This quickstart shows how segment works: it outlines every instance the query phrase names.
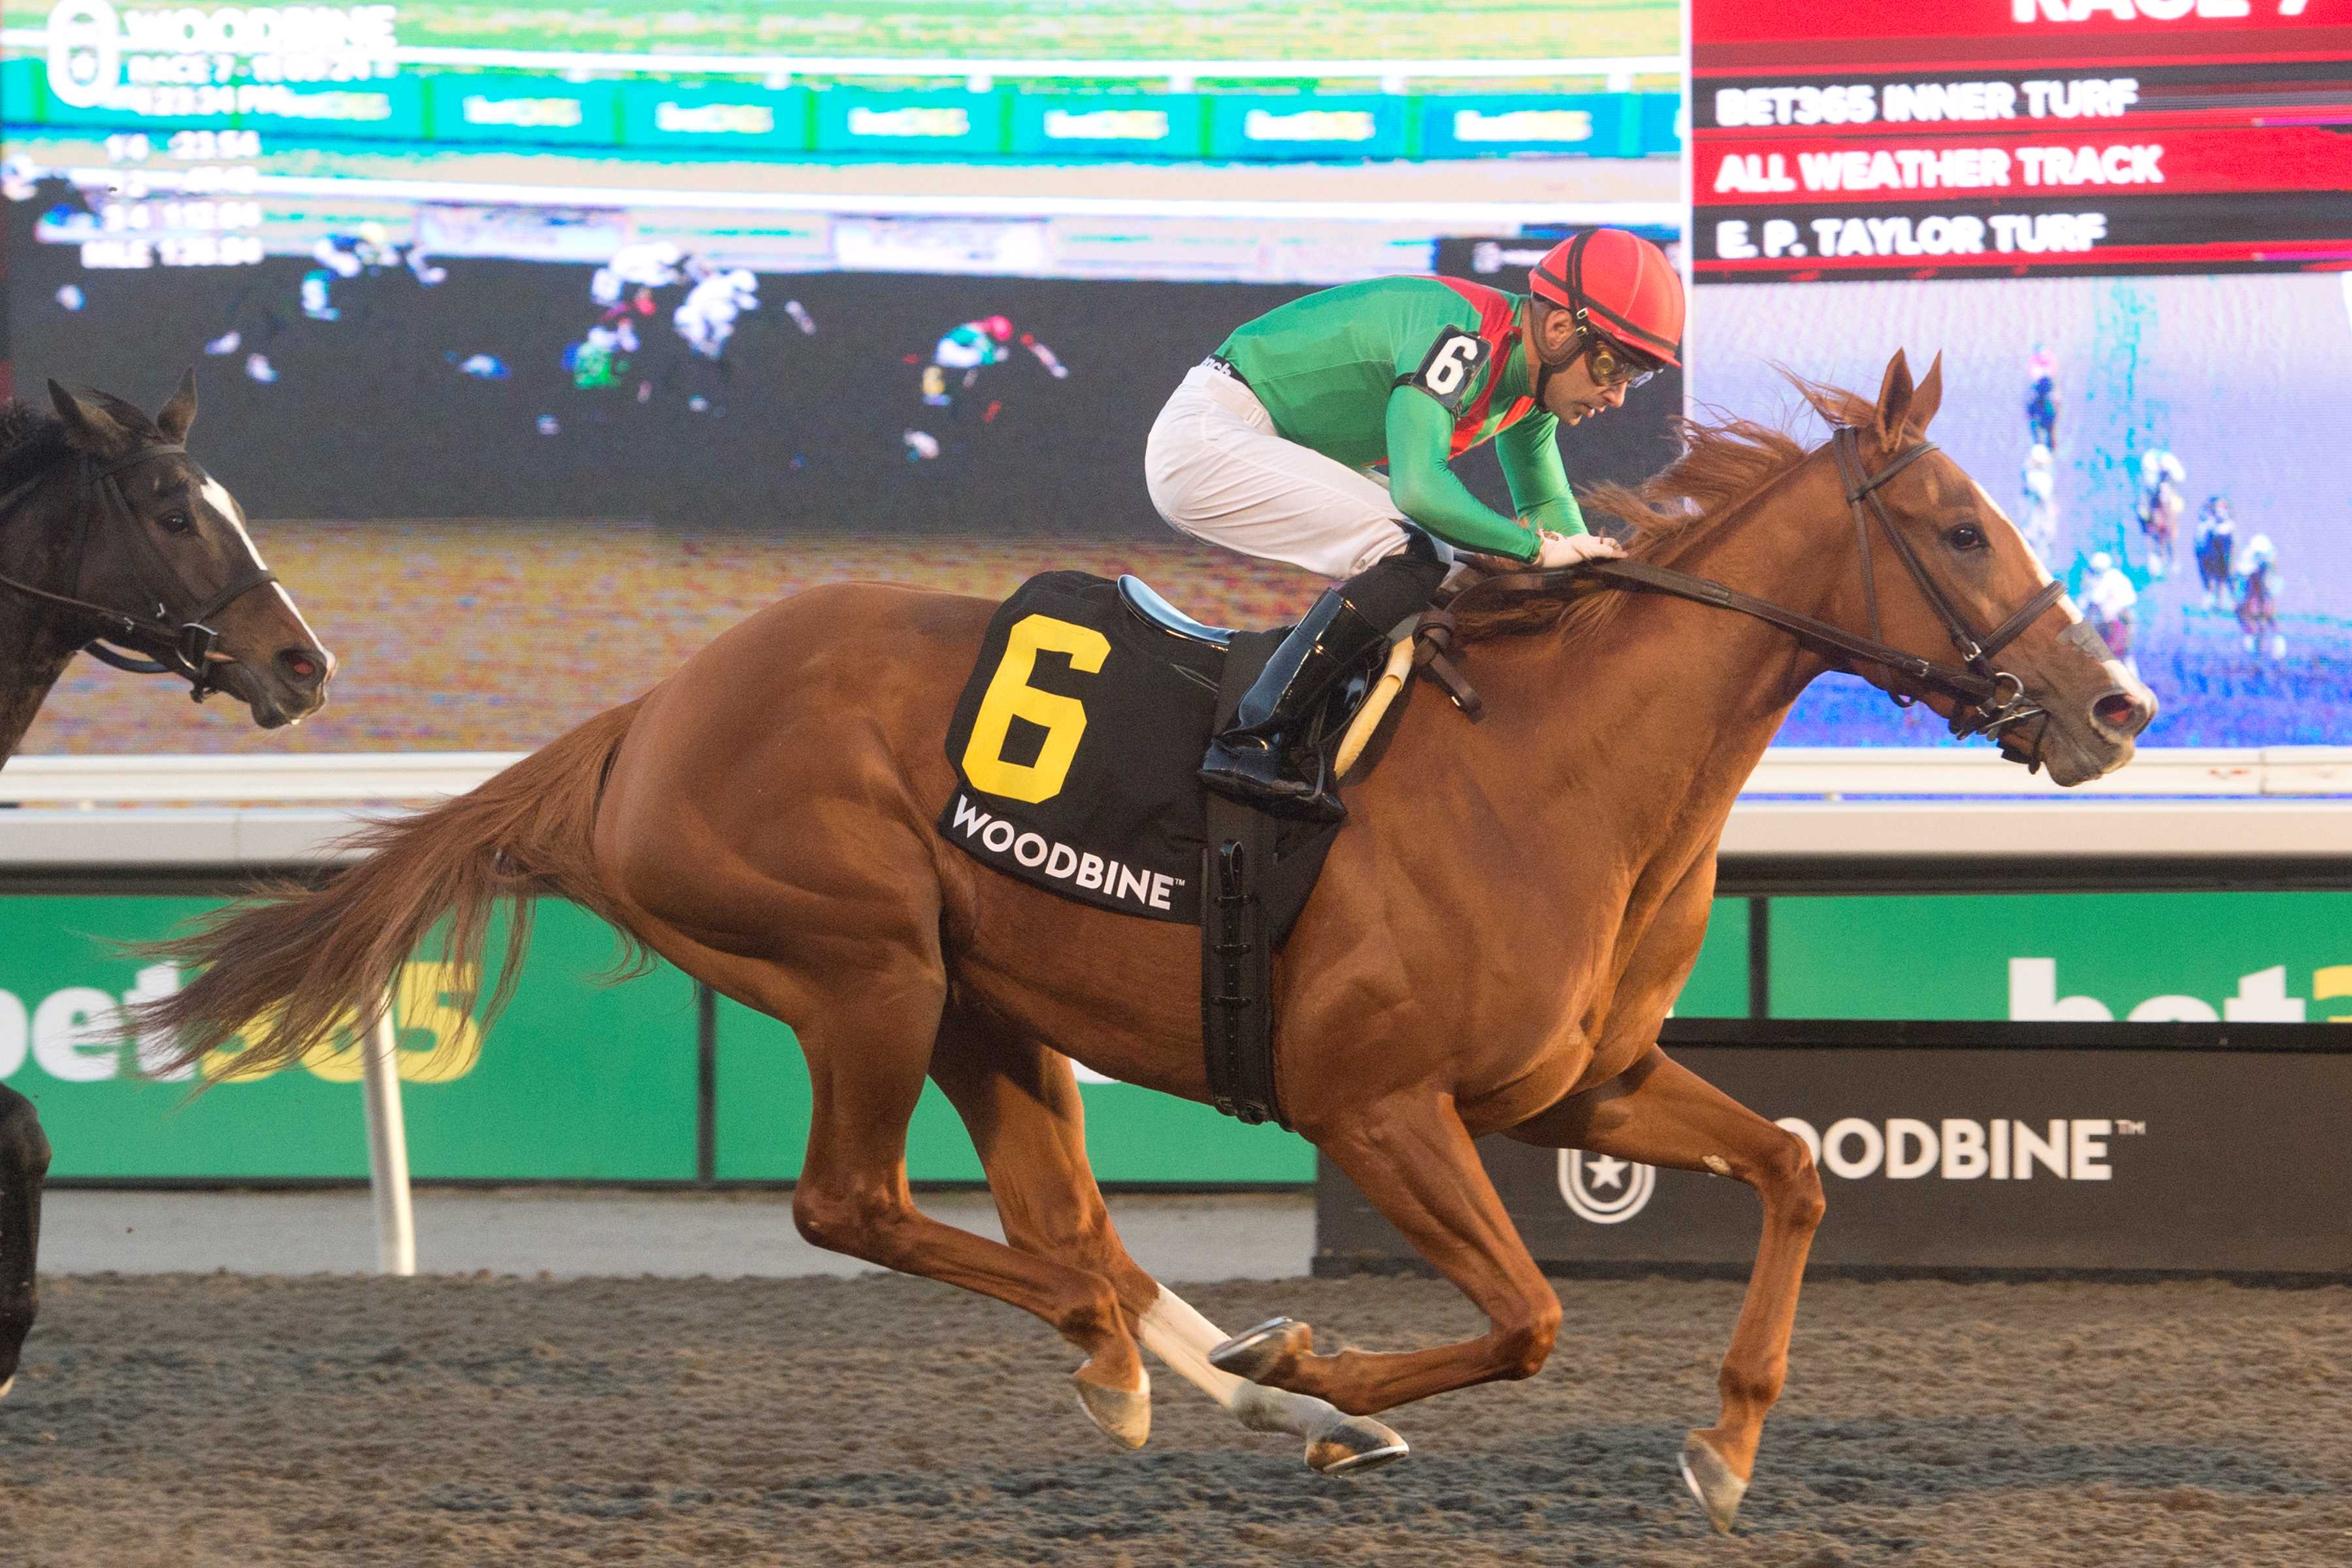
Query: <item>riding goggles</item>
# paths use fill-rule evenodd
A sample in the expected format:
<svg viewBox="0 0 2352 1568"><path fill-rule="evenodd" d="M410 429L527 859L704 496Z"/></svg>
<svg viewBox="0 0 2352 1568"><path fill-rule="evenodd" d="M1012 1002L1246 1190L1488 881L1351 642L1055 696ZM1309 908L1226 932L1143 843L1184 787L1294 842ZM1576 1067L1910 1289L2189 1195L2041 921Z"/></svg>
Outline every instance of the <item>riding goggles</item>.
<svg viewBox="0 0 2352 1568"><path fill-rule="evenodd" d="M1616 343L1598 332L1588 331L1584 354L1592 381L1602 390L1622 386L1629 390L1642 385L1665 368L1661 364Z"/></svg>

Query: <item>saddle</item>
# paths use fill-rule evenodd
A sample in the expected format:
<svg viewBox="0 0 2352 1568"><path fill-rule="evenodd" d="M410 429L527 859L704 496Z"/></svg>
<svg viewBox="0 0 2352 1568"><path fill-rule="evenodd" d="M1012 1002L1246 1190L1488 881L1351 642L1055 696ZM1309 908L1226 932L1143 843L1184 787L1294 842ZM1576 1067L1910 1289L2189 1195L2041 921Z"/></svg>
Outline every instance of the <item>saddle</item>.
<svg viewBox="0 0 2352 1568"><path fill-rule="evenodd" d="M1311 893L1338 826L1272 816L1202 788L1196 774L1210 735L1224 726L1288 628L1253 632L1209 626L1182 614L1141 581L1058 571L1031 578L997 610L945 736L958 785L935 825L945 841L1004 874L1079 901L1132 916L1202 926L1203 1039L1213 1096L1219 1108L1247 1121L1282 1121L1272 1055L1272 961ZM1413 644L1408 640L1337 684L1304 739L1339 775L1357 764L1372 731L1411 671Z"/></svg>

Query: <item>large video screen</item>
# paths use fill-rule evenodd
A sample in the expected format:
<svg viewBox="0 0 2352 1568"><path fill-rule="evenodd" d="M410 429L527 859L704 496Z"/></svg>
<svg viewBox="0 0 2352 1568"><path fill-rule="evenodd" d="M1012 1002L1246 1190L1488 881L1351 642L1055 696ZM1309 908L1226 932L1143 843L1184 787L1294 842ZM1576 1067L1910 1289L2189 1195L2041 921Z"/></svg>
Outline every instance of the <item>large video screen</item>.
<svg viewBox="0 0 2352 1568"><path fill-rule="evenodd" d="M1933 434L1993 494L2163 704L2147 742L2198 747L2352 742L2352 501L2336 466L2352 370L2352 30L2337 9L2294 0L1940 0L1824 8L1782 0L1694 0L1695 366L1704 401L1746 413L1797 405L1774 366L1869 390L1894 348L1943 359L1948 391ZM1895 709L1858 681L1832 677L1810 691L1781 736L1786 743L1937 742L1941 721Z"/></svg>
<svg viewBox="0 0 2352 1568"><path fill-rule="evenodd" d="M1245 320L1314 288L1385 274L1449 270L1515 289L1543 247L1578 226L1612 221L1681 245L1681 10L1670 1L1408 0L1310 9L1271 0L895 0L802 6L501 4L138 6L104 0L4 0L0 62L10 337L20 390L51 375L155 404L190 363L203 393L194 448L245 502L278 569L344 663L335 700L292 743L328 748L527 746L648 683L727 622L801 583L878 574L997 595L1047 566L1143 567L1194 614L1240 622L1282 618L1321 586L1294 572L1187 545L1160 523L1141 479L1144 434L1181 375ZM26 742L29 750L194 750L282 745L79 664ZM1667 380L1567 446L1577 478L1640 479L1664 459L1681 389ZM1469 466L1473 486L1501 499L1490 458Z"/></svg>

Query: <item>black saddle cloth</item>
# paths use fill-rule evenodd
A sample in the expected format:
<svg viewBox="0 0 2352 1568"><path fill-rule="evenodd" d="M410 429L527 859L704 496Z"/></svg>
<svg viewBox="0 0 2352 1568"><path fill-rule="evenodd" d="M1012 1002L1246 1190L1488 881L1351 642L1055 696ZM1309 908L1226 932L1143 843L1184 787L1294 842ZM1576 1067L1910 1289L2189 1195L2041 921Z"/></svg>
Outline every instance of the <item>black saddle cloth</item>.
<svg viewBox="0 0 2352 1568"><path fill-rule="evenodd" d="M997 870L1073 900L1137 917L1198 925L1207 793L1196 776L1208 739L1289 628L1234 634L1227 649L1172 636L1125 606L1114 581L1086 573L1061 570L1032 577L997 609L949 726L945 748L958 783L936 826L947 841ZM1284 822L1276 837L1289 896L1270 906L1279 933L1287 933L1334 831L1320 823Z"/></svg>

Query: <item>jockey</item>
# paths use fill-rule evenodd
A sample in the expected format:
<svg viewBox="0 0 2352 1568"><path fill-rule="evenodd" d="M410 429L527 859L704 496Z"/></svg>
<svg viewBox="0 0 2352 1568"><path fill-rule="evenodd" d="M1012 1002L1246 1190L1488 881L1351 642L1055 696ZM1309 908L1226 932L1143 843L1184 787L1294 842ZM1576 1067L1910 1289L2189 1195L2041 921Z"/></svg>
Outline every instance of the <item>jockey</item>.
<svg viewBox="0 0 2352 1568"><path fill-rule="evenodd" d="M2139 465L2139 479L2147 510L2153 511L2160 502L2167 489L2176 489L2186 480L2185 468L2178 458L2168 449L2157 447L2142 454Z"/></svg>
<svg viewBox="0 0 2352 1568"><path fill-rule="evenodd" d="M925 405L948 408L953 405L958 388L968 390L975 384L981 372L1012 359L1016 342L1015 328L1008 318L1000 314L965 322L950 330L937 342L930 363L921 373L921 391ZM1017 335L1017 346L1026 350L1055 379L1067 379L1068 370L1049 347L1026 331ZM950 386L950 371L961 373L955 387Z"/></svg>
<svg viewBox="0 0 2352 1568"><path fill-rule="evenodd" d="M2256 531L2250 540L2238 573L2238 601L2236 612L2243 635L2244 647L2249 653L2261 650L2264 644L2263 632L2268 630L2268 651L2273 659L2284 658L2286 641L2278 628L2275 600L2284 582L2277 569L2275 543L2265 531Z"/></svg>
<svg viewBox="0 0 2352 1568"><path fill-rule="evenodd" d="M2227 587L2233 574L2232 560L2235 550L2235 527L2232 510L2227 499L2216 493L2201 507L2192 552L2200 568L2204 608L2215 608L2219 594Z"/></svg>
<svg viewBox="0 0 2352 1568"><path fill-rule="evenodd" d="M2029 387L2025 403L2025 410L2032 442L2035 446L2054 450L2054 431L2058 410L2054 388L2055 359L2048 349L2037 345L2028 363Z"/></svg>
<svg viewBox="0 0 2352 1568"><path fill-rule="evenodd" d="M1180 532L1346 582L1324 593L1241 700L1232 728L1213 739L1200 775L1210 785L1246 801L1287 805L1331 821L1345 816L1335 795L1288 755L1288 744L1334 680L1431 601L1448 567L1445 544L1549 569L1618 552L1615 544L1588 533L1554 441L1558 426L1619 406L1632 388L1678 362L1685 304L1678 274L1657 246L1620 229L1585 231L1552 248L1532 271L1528 296L1444 277L1391 277L1321 290L1243 325L1184 380L1156 420L1147 446L1147 481L1155 508ZM1493 438L1517 515L1503 516L1478 501L1447 467L1451 458Z"/></svg>

